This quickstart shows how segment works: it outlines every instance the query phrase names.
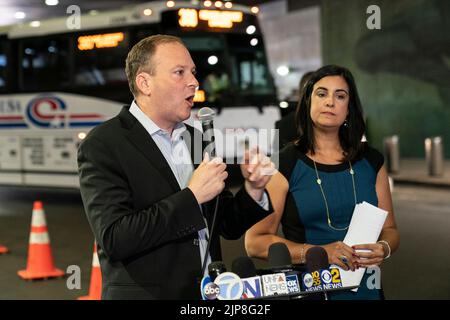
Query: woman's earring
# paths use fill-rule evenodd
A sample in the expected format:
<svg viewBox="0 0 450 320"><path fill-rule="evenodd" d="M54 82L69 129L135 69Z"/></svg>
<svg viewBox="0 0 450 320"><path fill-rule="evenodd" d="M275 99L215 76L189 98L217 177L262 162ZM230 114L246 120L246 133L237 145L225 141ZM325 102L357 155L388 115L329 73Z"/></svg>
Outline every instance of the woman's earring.
<svg viewBox="0 0 450 320"><path fill-rule="evenodd" d="M346 119L343 124L344 127L348 127L349 125L347 119Z"/></svg>

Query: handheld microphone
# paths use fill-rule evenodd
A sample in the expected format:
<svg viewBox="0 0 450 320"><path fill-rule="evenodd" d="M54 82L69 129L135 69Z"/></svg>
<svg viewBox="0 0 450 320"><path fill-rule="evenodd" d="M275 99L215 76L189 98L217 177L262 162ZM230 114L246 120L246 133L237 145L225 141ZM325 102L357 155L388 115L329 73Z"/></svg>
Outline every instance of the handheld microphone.
<svg viewBox="0 0 450 320"><path fill-rule="evenodd" d="M289 251L286 245L282 242L278 242L270 245L268 252L268 263L271 270L280 272L293 271L291 256Z"/></svg>
<svg viewBox="0 0 450 320"><path fill-rule="evenodd" d="M257 298L263 297L263 292L261 282L261 277L257 276L255 266L252 260L248 257L239 257L234 260L232 264L232 272L238 275L241 279L243 283L243 290L242 299Z"/></svg>
<svg viewBox="0 0 450 320"><path fill-rule="evenodd" d="M208 267L208 272L209 276L211 279L211 281L214 281L218 275L227 271L225 265L222 261L214 261L216 262L211 262Z"/></svg>
<svg viewBox="0 0 450 320"><path fill-rule="evenodd" d="M329 267L328 259L328 255L325 249L319 246L314 246L309 249L306 253L305 257L306 261L306 265L308 269L310 272L322 269L325 269Z"/></svg>
<svg viewBox="0 0 450 320"><path fill-rule="evenodd" d="M244 278L252 277L257 275L255 266L252 260L248 257L237 257L232 263L232 272L236 273L239 277Z"/></svg>
<svg viewBox="0 0 450 320"><path fill-rule="evenodd" d="M271 245L268 250L268 257L269 269L274 273L262 275L261 277L263 286L264 296L283 295L287 295L289 292L288 285L285 272L289 272L293 271L292 263L289 251L287 247L284 243L278 242Z"/></svg>
<svg viewBox="0 0 450 320"><path fill-rule="evenodd" d="M197 118L201 121L202 125L203 133L203 140L211 142L205 147L204 151L209 153L210 157L212 158L216 156L215 143L214 133L213 120L215 113L213 109L206 107L204 107L199 110L197 114ZM211 229L209 233L209 239L207 245L203 262L202 271L203 275L206 267L207 256L209 253L211 242L213 238L213 234L218 207L219 201L219 195L215 199L214 211L212 220Z"/></svg>
<svg viewBox="0 0 450 320"><path fill-rule="evenodd" d="M288 247L283 242L277 242L279 243L274 243L269 247L268 258L269 265L272 271L277 272L281 272L285 274L286 280L287 289L289 294L297 294L301 292L298 276L300 272L296 268L292 263L291 256Z"/></svg>
<svg viewBox="0 0 450 320"><path fill-rule="evenodd" d="M203 133L203 141L207 143L210 142L206 146L204 151L208 153L212 158L216 156L215 140L214 131L213 121L215 114L214 110L207 107L203 107L198 111L197 116L202 125Z"/></svg>
<svg viewBox="0 0 450 320"><path fill-rule="evenodd" d="M328 257L326 250L319 246L314 246L307 251L305 256L308 273L303 274L303 283L305 286L305 291L322 291L323 289L321 278L321 271L329 268ZM328 300L328 296L326 292L324 294L325 300Z"/></svg>

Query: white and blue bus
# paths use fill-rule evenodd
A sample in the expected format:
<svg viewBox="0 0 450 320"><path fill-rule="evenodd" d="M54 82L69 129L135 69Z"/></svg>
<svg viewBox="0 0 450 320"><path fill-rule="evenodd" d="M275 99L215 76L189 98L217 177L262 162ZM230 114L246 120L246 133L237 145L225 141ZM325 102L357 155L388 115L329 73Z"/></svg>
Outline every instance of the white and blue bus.
<svg viewBox="0 0 450 320"><path fill-rule="evenodd" d="M273 128L273 123L279 116L275 86L269 71L263 40L257 17L248 7L233 4L231 8L217 7L205 0L193 5L191 1L176 1L169 7L167 1L155 1L118 10L80 16L79 25L74 27L67 22L74 16L51 19L37 23L7 26L0 29L0 184L32 186L78 187L76 156L78 145L90 129L117 114L122 106L132 101L124 69L126 55L132 46L143 38L155 34L169 34L179 36L188 48L197 67L200 86L195 98L195 108L206 106L215 107L219 114L215 123L219 129L242 128Z"/></svg>

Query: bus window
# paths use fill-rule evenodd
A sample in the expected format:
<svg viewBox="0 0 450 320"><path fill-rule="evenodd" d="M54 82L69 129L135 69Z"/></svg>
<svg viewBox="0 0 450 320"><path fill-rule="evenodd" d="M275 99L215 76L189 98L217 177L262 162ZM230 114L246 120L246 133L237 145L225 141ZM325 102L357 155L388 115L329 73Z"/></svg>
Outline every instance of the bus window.
<svg viewBox="0 0 450 320"><path fill-rule="evenodd" d="M236 75L233 79L243 95L269 95L274 94L274 85L267 64L261 39L257 37L250 37L246 35L229 37L228 38L228 44L230 49L230 53ZM252 40L257 38L256 45L251 45Z"/></svg>
<svg viewBox="0 0 450 320"><path fill-rule="evenodd" d="M200 90L205 91L205 103L220 106L231 103L229 93L229 72L226 67L227 63L225 53L225 41L223 37L219 35L209 35L211 36L183 37L181 38L189 50L196 65L197 73L196 77L200 85Z"/></svg>
<svg viewBox="0 0 450 320"><path fill-rule="evenodd" d="M134 35L133 43L129 46L131 47L135 44L141 40L145 38L153 35L158 34L156 28L152 28L151 26L145 26L145 28L140 28L135 30Z"/></svg>
<svg viewBox="0 0 450 320"><path fill-rule="evenodd" d="M253 54L249 54L239 53L236 56L237 64L239 67L240 80L239 83L241 90L246 91L252 91L256 94L265 93L268 89L268 80L266 76L265 77L266 72L264 64L260 63L261 59L258 59L258 52Z"/></svg>
<svg viewBox="0 0 450 320"><path fill-rule="evenodd" d="M54 38L50 39L40 38L38 39L29 39L21 41L21 56L20 54L21 68L20 87L24 90L42 90L49 89L53 89L70 85L70 78L68 52L68 39L60 38L56 39Z"/></svg>
<svg viewBox="0 0 450 320"><path fill-rule="evenodd" d="M76 45L75 50L75 76L74 81L76 86L93 86L122 85L127 83L125 71L125 61L128 51L128 32L109 32L100 34L80 34L76 36L75 40Z"/></svg>
<svg viewBox="0 0 450 320"><path fill-rule="evenodd" d="M0 92L6 90L6 85L7 65L8 61L7 60L7 54L6 39L0 39Z"/></svg>

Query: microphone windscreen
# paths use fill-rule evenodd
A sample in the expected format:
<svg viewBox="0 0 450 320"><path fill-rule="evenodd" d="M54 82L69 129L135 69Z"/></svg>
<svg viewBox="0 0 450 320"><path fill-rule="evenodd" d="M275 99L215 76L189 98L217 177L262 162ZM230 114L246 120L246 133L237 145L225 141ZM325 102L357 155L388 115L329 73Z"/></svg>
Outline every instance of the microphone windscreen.
<svg viewBox="0 0 450 320"><path fill-rule="evenodd" d="M328 259L328 255L325 249L319 246L314 246L307 250L305 257L306 261L306 265L309 272L317 271L318 270L323 269L327 269L329 266Z"/></svg>
<svg viewBox="0 0 450 320"><path fill-rule="evenodd" d="M248 278L256 276L256 269L254 264L252 260L248 257L239 257L234 260L232 264L232 272L236 274L241 278Z"/></svg>
<svg viewBox="0 0 450 320"><path fill-rule="evenodd" d="M212 280L213 282L218 275L227 271L225 265L222 261L214 261L216 262L211 262L208 266L208 273Z"/></svg>
<svg viewBox="0 0 450 320"><path fill-rule="evenodd" d="M208 107L202 107L197 113L197 117L201 122L213 120L214 116L215 116L215 111L212 109Z"/></svg>
<svg viewBox="0 0 450 320"><path fill-rule="evenodd" d="M276 242L278 243L274 243L269 247L268 254L268 263L270 267L274 267L287 266L292 264L291 256L286 244L285 244L281 242Z"/></svg>

